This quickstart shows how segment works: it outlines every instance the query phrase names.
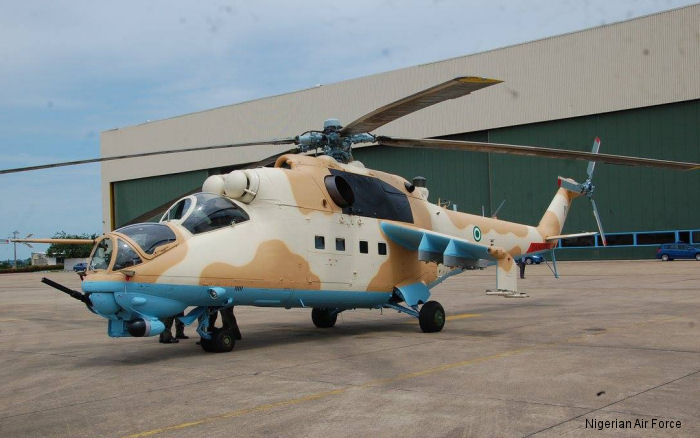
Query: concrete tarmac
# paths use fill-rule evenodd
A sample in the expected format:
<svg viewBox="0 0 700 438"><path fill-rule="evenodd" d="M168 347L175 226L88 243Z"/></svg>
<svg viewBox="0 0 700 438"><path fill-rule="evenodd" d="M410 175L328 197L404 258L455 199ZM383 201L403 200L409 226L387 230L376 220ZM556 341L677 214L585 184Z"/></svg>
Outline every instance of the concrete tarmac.
<svg viewBox="0 0 700 438"><path fill-rule="evenodd" d="M334 329L316 329L311 322L309 309L242 308L235 310L243 335L232 353L214 354L201 351L192 326L185 329L192 338L173 345L158 344L157 338L108 338L105 320L89 312L83 304L38 282L43 275L77 289L80 281L73 273L40 273L0 275L0 437L244 437L267 436L296 437L532 437L658 437L700 437L700 261L636 261L632 262L561 262L559 268L562 278L554 279L545 265L530 266L520 284L531 298L511 299L484 296L484 290L495 286L494 268L452 277L434 289L432 298L441 302L449 315L445 328L441 333L422 334L415 319L392 311L362 310L342 312ZM642 427L623 430L627 420Z"/></svg>

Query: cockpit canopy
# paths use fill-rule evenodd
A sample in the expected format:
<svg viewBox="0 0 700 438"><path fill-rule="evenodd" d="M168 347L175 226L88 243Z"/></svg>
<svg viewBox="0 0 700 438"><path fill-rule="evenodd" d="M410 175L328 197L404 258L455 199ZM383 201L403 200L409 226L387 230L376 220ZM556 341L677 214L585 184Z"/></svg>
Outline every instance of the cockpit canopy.
<svg viewBox="0 0 700 438"><path fill-rule="evenodd" d="M141 224L127 225L114 231L125 235L134 241L145 253L151 255L157 247L176 241L176 234L166 225L154 223L139 223Z"/></svg>
<svg viewBox="0 0 700 438"><path fill-rule="evenodd" d="M136 244L146 255L153 255L157 248L175 242L177 238L174 232L167 225L154 223L141 223L118 228L115 232L128 237L132 243L117 235L106 235L96 243L92 253L89 265L89 270L106 270L110 268L114 271L137 265L143 262L142 258L132 245Z"/></svg>
<svg viewBox="0 0 700 438"><path fill-rule="evenodd" d="M177 201L161 218L160 223L172 221L179 223L185 228L193 234L197 234L213 230L249 220L248 214L232 201L224 196L211 193L198 193Z"/></svg>

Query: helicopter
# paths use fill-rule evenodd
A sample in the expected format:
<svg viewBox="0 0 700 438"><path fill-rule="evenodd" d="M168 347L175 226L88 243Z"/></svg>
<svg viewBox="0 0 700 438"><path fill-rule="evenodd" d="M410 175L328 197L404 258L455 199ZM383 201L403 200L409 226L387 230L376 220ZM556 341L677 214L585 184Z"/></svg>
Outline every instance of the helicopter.
<svg viewBox="0 0 700 438"><path fill-rule="evenodd" d="M293 144L294 148L224 175L211 175L203 182L202 191L182 197L169 207L158 222L129 224L92 240L12 239L17 242L93 244L87 270L81 273L81 291L73 290L44 277L43 282L84 303L90 311L107 319L109 337L146 337L158 335L166 329L162 320L182 313L179 320L188 325L196 321L201 347L208 352L231 352L240 333L236 324L216 328L212 322L217 312L239 306L310 308L313 325L320 328L333 328L339 313L351 309L392 309L416 318L423 333L441 332L445 324L445 309L431 297L431 289L450 276L495 265L496 285L487 294L512 298L527 297L517 286L516 261L524 255L552 250L562 238L594 235L598 232L561 234L573 201L579 197L588 197L604 245L605 235L595 201L593 179L596 163L698 170L700 164L598 153L601 142L596 138L591 152L453 140L397 138L373 135L369 132L395 119L446 100L458 98L503 81L466 75L444 82L379 108L343 127L338 119L326 119L322 129L287 138L115 156L3 170L0 174L193 150ZM429 201L425 178L408 180L400 176L368 168L351 156L354 143L373 143L387 146L479 151L588 161L587 178L583 183L559 176L558 188L537 225L527 225L451 210Z"/></svg>

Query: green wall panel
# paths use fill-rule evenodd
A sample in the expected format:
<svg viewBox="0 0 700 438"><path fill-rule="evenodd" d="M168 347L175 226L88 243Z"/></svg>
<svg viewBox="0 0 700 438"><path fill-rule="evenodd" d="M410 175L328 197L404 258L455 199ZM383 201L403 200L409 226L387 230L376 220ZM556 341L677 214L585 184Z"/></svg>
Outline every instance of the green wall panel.
<svg viewBox="0 0 700 438"><path fill-rule="evenodd" d="M700 162L700 100L493 130L489 132L489 141L583 150L589 149L596 135L601 137L601 152L672 160ZM598 164L594 178L597 188L595 196L606 231L659 230L681 228L696 228L700 226L700 171L683 172L668 170ZM506 197L509 202L500 217L520 222L537 223L556 190L557 175L568 176L582 182L586 177L587 162L518 157L492 154L492 190L495 198ZM597 229L587 199L579 199L575 202L564 230L569 233Z"/></svg>
<svg viewBox="0 0 700 438"><path fill-rule="evenodd" d="M560 249L556 250L556 257L558 261L571 260L624 260L647 259L655 259L658 246L641 246L639 247L626 247L616 248L612 247L602 248L578 248ZM551 259L550 254L544 254L548 261Z"/></svg>
<svg viewBox="0 0 700 438"><path fill-rule="evenodd" d="M116 228L149 211L156 207L175 199L201 186L208 175L207 169L189 172L158 176L117 182L113 183L114 222Z"/></svg>

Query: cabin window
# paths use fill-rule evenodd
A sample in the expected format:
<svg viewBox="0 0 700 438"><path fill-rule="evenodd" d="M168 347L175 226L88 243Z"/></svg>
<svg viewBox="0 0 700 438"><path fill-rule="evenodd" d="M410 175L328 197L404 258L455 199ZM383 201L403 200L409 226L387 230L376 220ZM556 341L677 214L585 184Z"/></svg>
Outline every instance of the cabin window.
<svg viewBox="0 0 700 438"><path fill-rule="evenodd" d="M368 252L368 242L366 241L360 241L359 244L359 249L360 253L367 254Z"/></svg>
<svg viewBox="0 0 700 438"><path fill-rule="evenodd" d="M315 235L315 248L318 249L325 249L325 240L324 236Z"/></svg>
<svg viewBox="0 0 700 438"><path fill-rule="evenodd" d="M387 253L387 248L386 243L382 242L379 242L378 245L378 254L381 255L386 255Z"/></svg>
<svg viewBox="0 0 700 438"><path fill-rule="evenodd" d="M345 251L345 239L343 238L336 238L335 243L336 241L336 250L339 251Z"/></svg>

